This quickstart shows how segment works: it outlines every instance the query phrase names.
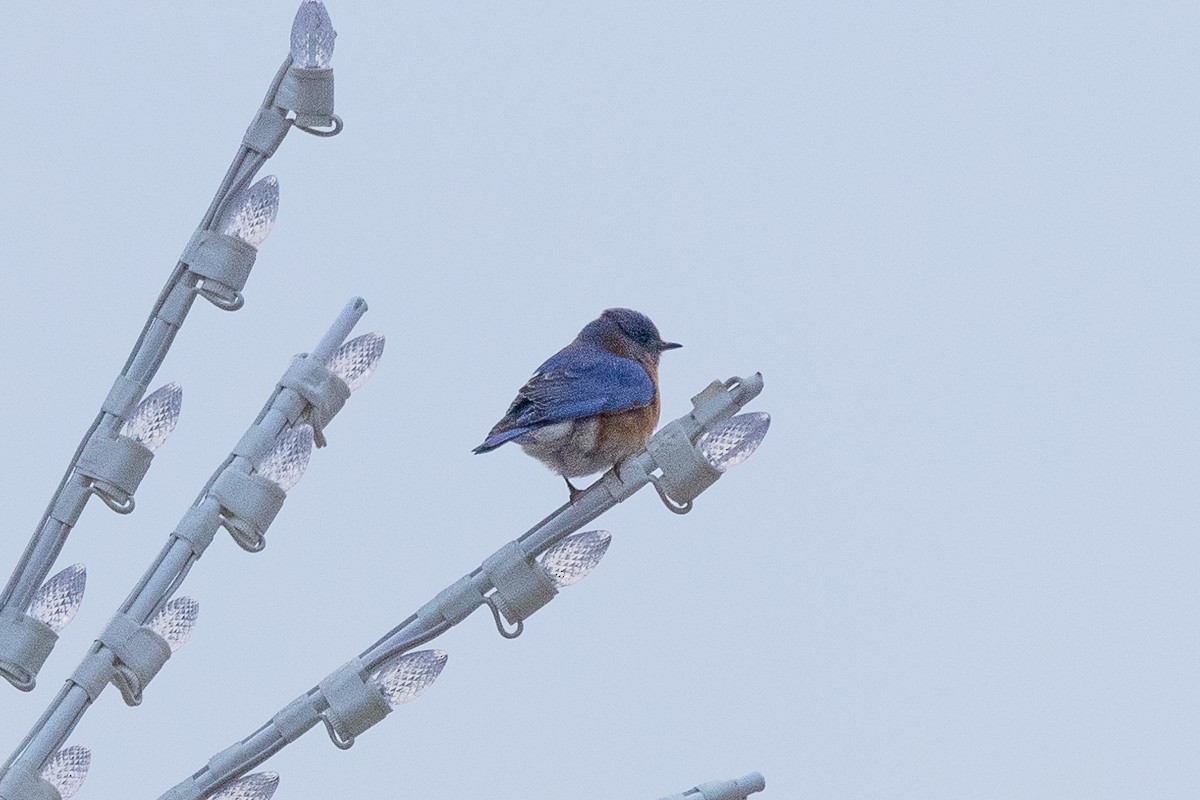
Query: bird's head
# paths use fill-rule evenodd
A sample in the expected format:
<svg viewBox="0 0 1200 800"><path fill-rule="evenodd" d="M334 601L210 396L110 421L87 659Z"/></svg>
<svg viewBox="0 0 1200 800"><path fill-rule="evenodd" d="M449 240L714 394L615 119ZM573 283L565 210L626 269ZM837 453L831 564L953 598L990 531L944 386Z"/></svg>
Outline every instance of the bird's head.
<svg viewBox="0 0 1200 800"><path fill-rule="evenodd" d="M645 315L633 310L624 308L612 308L604 311L600 317L591 323L581 332L580 337L619 354L640 360L647 359L656 362L662 352L683 346L676 343L664 341L654 323Z"/></svg>

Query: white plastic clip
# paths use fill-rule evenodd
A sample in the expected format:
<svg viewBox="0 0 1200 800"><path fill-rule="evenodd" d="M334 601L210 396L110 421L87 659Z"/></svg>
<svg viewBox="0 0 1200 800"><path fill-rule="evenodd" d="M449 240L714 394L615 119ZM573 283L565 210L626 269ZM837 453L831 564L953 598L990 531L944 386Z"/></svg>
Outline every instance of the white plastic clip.
<svg viewBox="0 0 1200 800"><path fill-rule="evenodd" d="M0 612L0 673L20 691L30 691L35 688L37 675L58 640L57 633L46 624L14 609L6 608Z"/></svg>
<svg viewBox="0 0 1200 800"><path fill-rule="evenodd" d="M318 135L335 133L341 130L340 120L334 113L334 78L332 69L305 68L292 65L288 69L279 87L275 100L276 106L294 113L296 127ZM334 125L334 131L313 131L330 125Z"/></svg>
<svg viewBox="0 0 1200 800"><path fill-rule="evenodd" d="M363 663L356 658L332 673L319 683L319 688L329 706L322 715L331 739L339 749L350 749L357 736L384 718L391 710L380 689L373 681L362 679Z"/></svg>
<svg viewBox="0 0 1200 800"><path fill-rule="evenodd" d="M265 548L265 533L282 507L286 494L278 485L257 475L247 473L235 468L225 468L209 490L209 496L215 499L223 509L223 523L237 544L249 552L258 552Z"/></svg>
<svg viewBox="0 0 1200 800"><path fill-rule="evenodd" d="M158 673L171 655L171 649L166 640L154 631L140 625L127 614L116 614L98 640L116 655L118 663L111 677L112 682L120 691L125 702L132 707L141 704L143 689Z"/></svg>
<svg viewBox="0 0 1200 800"><path fill-rule="evenodd" d="M198 293L223 310L237 310L245 303L240 292L245 286L257 255L256 247L239 238L205 229L196 232L187 246L181 259L190 271L204 279Z"/></svg>
<svg viewBox="0 0 1200 800"><path fill-rule="evenodd" d="M90 479L91 489L113 510L123 514L130 513L134 507L133 496L149 468L153 457L153 452L136 440L125 436L110 437L103 435L93 435L87 442L76 464L78 472Z"/></svg>
<svg viewBox="0 0 1200 800"><path fill-rule="evenodd" d="M532 562L519 542L512 541L483 562L482 570L496 591L486 598L495 618L501 634L507 638L514 638L522 633L524 620L553 599L558 591L552 580L538 564ZM507 633L500 621L501 614L512 624L517 625L517 630Z"/></svg>
<svg viewBox="0 0 1200 800"><path fill-rule="evenodd" d="M672 422L653 436L646 445L657 466L662 470L662 475L652 481L669 508L677 513L686 513L691 507L691 503L697 496L720 478L722 474L709 464L700 454L679 422Z"/></svg>

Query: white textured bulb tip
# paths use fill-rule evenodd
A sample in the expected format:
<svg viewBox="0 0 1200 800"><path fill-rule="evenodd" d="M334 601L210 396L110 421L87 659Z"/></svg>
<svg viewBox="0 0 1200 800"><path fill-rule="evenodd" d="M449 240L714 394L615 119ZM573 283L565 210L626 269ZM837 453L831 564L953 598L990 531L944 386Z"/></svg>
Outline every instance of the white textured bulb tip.
<svg viewBox="0 0 1200 800"><path fill-rule="evenodd" d="M172 382L161 387L143 399L122 427L121 435L136 440L152 452L156 452L166 441L175 429L181 413L183 392L179 384Z"/></svg>
<svg viewBox="0 0 1200 800"><path fill-rule="evenodd" d="M605 554L611 541L611 535L606 531L599 530L583 532L571 535L548 550L539 562L557 588L562 588L578 582L588 575L599 563Z"/></svg>
<svg viewBox="0 0 1200 800"><path fill-rule="evenodd" d="M384 351L385 339L383 335L372 332L355 338L345 343L335 352L328 365L328 369L346 383L352 393L365 384L373 374Z"/></svg>
<svg viewBox="0 0 1200 800"><path fill-rule="evenodd" d="M279 186L277 178L273 175L264 177L251 186L239 193L230 204L230 210L222 231L226 235L238 238L255 248L260 247L272 230L275 224L280 202Z"/></svg>
<svg viewBox="0 0 1200 800"><path fill-rule="evenodd" d="M29 615L45 624L56 632L60 631L74 619L83 598L86 586L86 569L83 564L76 564L62 570L47 581L34 596L28 611Z"/></svg>
<svg viewBox="0 0 1200 800"><path fill-rule="evenodd" d="M204 800L270 800L278 787L279 781L278 773L269 771L250 774L240 778L214 794L207 796Z"/></svg>
<svg viewBox="0 0 1200 800"><path fill-rule="evenodd" d="M755 412L735 416L702 436L697 444L701 454L716 470L723 472L745 461L753 454L767 433L770 423L770 415L763 412Z"/></svg>
<svg viewBox="0 0 1200 800"><path fill-rule="evenodd" d="M255 473L262 477L275 483L285 492L289 491L302 477L308 465L313 447L314 435L311 425L303 424L285 430L280 433L272 450L261 459L255 467Z"/></svg>
<svg viewBox="0 0 1200 800"><path fill-rule="evenodd" d="M297 11L291 31L291 55L293 63L300 67L311 69L326 69L330 67L336 36L330 17L323 3L319 0L304 0Z"/></svg>
<svg viewBox="0 0 1200 800"><path fill-rule="evenodd" d="M40 778L55 786L62 800L68 800L76 794L86 777L90 765L91 753L87 746L73 745L56 752L40 771Z"/></svg>
<svg viewBox="0 0 1200 800"><path fill-rule="evenodd" d="M199 611L199 602L190 597L186 596L170 600L157 615L149 622L148 627L164 639L173 653L179 650L189 639L195 627Z"/></svg>
<svg viewBox="0 0 1200 800"><path fill-rule="evenodd" d="M379 686L388 705L393 708L416 699L435 681L442 671L448 658L444 651L433 649L404 654L385 664L371 679Z"/></svg>

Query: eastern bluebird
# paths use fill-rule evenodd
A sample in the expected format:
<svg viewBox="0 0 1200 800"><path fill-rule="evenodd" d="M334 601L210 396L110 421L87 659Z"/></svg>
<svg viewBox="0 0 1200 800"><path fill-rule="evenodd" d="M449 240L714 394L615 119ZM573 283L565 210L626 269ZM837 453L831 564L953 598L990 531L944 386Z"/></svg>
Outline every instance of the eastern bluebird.
<svg viewBox="0 0 1200 800"><path fill-rule="evenodd" d="M599 318L586 325L573 342L542 364L520 390L503 418L492 429L483 443L474 449L476 454L490 451L509 441L516 441L529 454L539 459L565 479L572 501L579 492L568 479L603 471L643 447L659 419L658 363L662 352L682 345L663 341L656 326L647 316L629 309L615 308L604 311Z"/></svg>

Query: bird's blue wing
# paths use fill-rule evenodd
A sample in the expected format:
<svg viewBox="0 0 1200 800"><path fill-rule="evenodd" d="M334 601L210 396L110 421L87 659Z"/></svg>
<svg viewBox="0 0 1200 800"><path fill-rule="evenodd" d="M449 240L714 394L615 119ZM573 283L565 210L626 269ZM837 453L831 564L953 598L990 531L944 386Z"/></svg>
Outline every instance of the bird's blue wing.
<svg viewBox="0 0 1200 800"><path fill-rule="evenodd" d="M550 423L597 414L626 410L647 405L654 399L654 386L644 367L637 362L593 347L568 347L544 363L518 393L514 406L521 405L520 417L523 424Z"/></svg>
<svg viewBox="0 0 1200 800"><path fill-rule="evenodd" d="M591 346L575 344L564 349L543 364L520 390L505 416L493 429L486 440L476 451L485 452L538 427L572 419L642 407L652 402L655 388L646 370L637 362Z"/></svg>

